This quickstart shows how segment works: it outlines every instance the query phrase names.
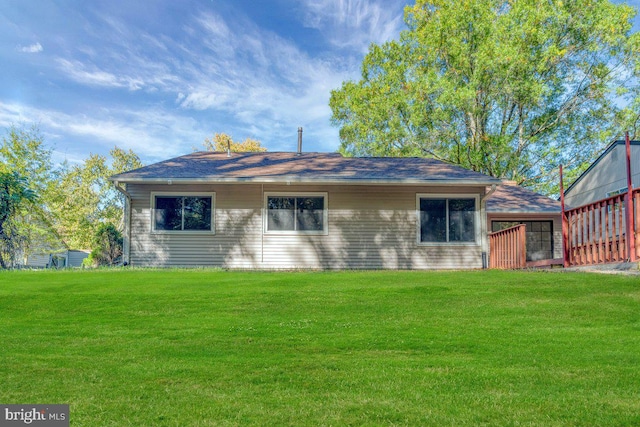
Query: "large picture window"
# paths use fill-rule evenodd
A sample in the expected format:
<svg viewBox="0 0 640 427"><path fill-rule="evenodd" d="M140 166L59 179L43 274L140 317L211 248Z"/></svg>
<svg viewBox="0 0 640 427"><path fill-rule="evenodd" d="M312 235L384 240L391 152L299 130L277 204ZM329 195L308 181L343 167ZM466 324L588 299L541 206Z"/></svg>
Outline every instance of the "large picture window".
<svg viewBox="0 0 640 427"><path fill-rule="evenodd" d="M419 243L476 243L477 227L477 213L476 208L477 198L473 197L450 198L442 197L418 197L419 221Z"/></svg>
<svg viewBox="0 0 640 427"><path fill-rule="evenodd" d="M193 232L203 231L208 232L213 231L213 220L214 198L213 194L186 194L182 195L162 194L152 194L153 202L153 230L160 232L176 232L180 231Z"/></svg>
<svg viewBox="0 0 640 427"><path fill-rule="evenodd" d="M326 194L312 194L290 195L276 194L266 196L266 232L282 233L293 232L315 234L322 234L326 232Z"/></svg>

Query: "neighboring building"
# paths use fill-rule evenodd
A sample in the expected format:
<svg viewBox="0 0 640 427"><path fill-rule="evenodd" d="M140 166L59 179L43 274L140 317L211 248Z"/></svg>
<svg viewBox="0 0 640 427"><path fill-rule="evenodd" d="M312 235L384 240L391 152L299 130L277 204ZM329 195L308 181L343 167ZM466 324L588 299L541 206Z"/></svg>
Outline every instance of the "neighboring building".
<svg viewBox="0 0 640 427"><path fill-rule="evenodd" d="M345 269L438 269L483 268L488 250L488 234L486 202L492 198L491 187L502 184L500 180L432 159L416 158L348 158L335 153L235 153L197 152L110 177L126 194L124 260L134 266L218 266L228 268L290 269L296 268ZM519 212L503 211L496 205L494 217L512 221L555 218L550 212L540 216L537 210Z"/></svg>
<svg viewBox="0 0 640 427"><path fill-rule="evenodd" d="M38 254L32 254L28 256L25 265L28 268L64 268L81 267L84 259L88 257L89 253L88 251L76 250L64 250L66 251L52 253Z"/></svg>
<svg viewBox="0 0 640 427"><path fill-rule="evenodd" d="M527 261L536 261L562 258L562 237L561 204L557 201L517 185L511 181L505 181L487 201L487 220L491 231L498 231L519 224L526 224L526 249Z"/></svg>
<svg viewBox="0 0 640 427"><path fill-rule="evenodd" d="M626 149L625 141L615 141L607 147L603 153L592 163L590 167L573 182L565 191L565 202L568 207L577 207L610 197L627 191ZM631 151L632 183L634 188L640 187L640 141L631 141Z"/></svg>

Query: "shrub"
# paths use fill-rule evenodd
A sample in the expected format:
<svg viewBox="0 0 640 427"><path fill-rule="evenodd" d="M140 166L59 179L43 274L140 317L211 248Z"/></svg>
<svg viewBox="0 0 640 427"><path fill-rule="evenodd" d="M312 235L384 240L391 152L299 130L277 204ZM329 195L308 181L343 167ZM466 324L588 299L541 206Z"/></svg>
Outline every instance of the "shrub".
<svg viewBox="0 0 640 427"><path fill-rule="evenodd" d="M87 260L87 264L90 263L95 266L109 266L117 264L122 255L123 243L123 238L121 233L112 223L103 223L98 228L94 236L93 249Z"/></svg>

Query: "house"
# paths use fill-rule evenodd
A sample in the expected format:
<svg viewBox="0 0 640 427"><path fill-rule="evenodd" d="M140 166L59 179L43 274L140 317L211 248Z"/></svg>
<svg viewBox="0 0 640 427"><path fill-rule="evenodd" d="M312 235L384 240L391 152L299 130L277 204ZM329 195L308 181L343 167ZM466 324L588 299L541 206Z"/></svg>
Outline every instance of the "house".
<svg viewBox="0 0 640 427"><path fill-rule="evenodd" d="M26 258L25 267L30 268L54 268L77 267L81 267L83 260L89 256L89 252L80 250L65 250L60 252L38 253L31 254Z"/></svg>
<svg viewBox="0 0 640 427"><path fill-rule="evenodd" d="M578 207L626 192L627 188L626 152L625 141L614 141L604 151L565 191L565 204L570 207ZM630 141L632 176L633 189L640 187L640 163L640 141Z"/></svg>
<svg viewBox="0 0 640 427"><path fill-rule="evenodd" d="M126 195L124 260L134 266L218 266L228 268L284 269L301 268L336 269L471 269L486 267L488 248L487 204L501 180L432 159L418 158L353 158L334 153L293 153L285 152L251 153L196 152L110 177L117 188ZM537 205L520 211L500 208L496 203L492 216L497 221L552 221L554 233L559 227L552 212L539 211Z"/></svg>

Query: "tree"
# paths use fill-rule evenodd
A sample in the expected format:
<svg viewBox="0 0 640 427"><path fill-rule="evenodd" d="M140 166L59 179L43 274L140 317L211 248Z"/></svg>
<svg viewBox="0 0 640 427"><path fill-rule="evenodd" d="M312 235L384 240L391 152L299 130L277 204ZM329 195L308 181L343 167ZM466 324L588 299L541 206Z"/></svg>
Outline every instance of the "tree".
<svg viewBox="0 0 640 427"><path fill-rule="evenodd" d="M13 265L17 256L26 240L26 237L22 234L19 226L18 217L23 209L25 209L34 204L37 198L35 192L29 188L29 184L26 178L14 171L0 171L0 267L4 269Z"/></svg>
<svg viewBox="0 0 640 427"><path fill-rule="evenodd" d="M556 180L554 170L560 162L578 169L588 164L597 150L613 136L620 119L635 116L617 106L624 96L634 96L637 89L633 87L639 43L639 34L630 34L634 9L626 5L616 5L607 0L538 1L530 0L419 0L404 11L407 28L398 40L372 46L362 65L362 77L358 82L348 81L331 94L332 123L340 128L341 152L351 155L428 156L501 178L508 178L550 192Z"/></svg>
<svg viewBox="0 0 640 427"><path fill-rule="evenodd" d="M141 167L142 163L137 155L131 150L127 151L116 147L110 151L109 156L91 154L86 160L79 164L71 165L66 162L61 165L54 165L51 159L52 151L45 146L44 139L36 126L22 127L11 126L0 144L0 172L15 173L24 178L29 191L37 195L37 202L30 203L28 209L21 208L14 215L11 223L15 232L19 232L21 249L28 253L36 251L53 252L67 248L90 248L99 224L110 223L122 229L124 225L123 216L124 196L116 190L108 178L112 175Z"/></svg>
<svg viewBox="0 0 640 427"><path fill-rule="evenodd" d="M44 145L44 139L36 125L28 127L24 126L11 126L7 131L0 144L0 171L14 173L24 178L30 192L37 195L38 203L29 203L29 209L21 209L14 216L12 224L20 231L21 249L29 254L31 246L50 251L60 250L64 247L54 226L54 220L48 207L50 196L56 193L56 180L55 171L51 159L52 152Z"/></svg>
<svg viewBox="0 0 640 427"><path fill-rule="evenodd" d="M116 147L110 151L111 163L105 155L92 154L81 164L71 166L64 164L59 174L59 190L56 198L52 201L51 208L56 215L59 233L69 247L80 248L91 248L93 238L101 224L108 223L123 229L123 214L124 198L122 194L116 190L108 179L112 175L141 167L142 163L137 155L132 150L126 151Z"/></svg>
<svg viewBox="0 0 640 427"><path fill-rule="evenodd" d="M232 137L224 133L216 133L213 138L206 138L203 144L206 150L211 151L226 152L229 148L231 152L265 152L268 150L261 145L260 141L248 138L241 142L236 142L232 140Z"/></svg>

